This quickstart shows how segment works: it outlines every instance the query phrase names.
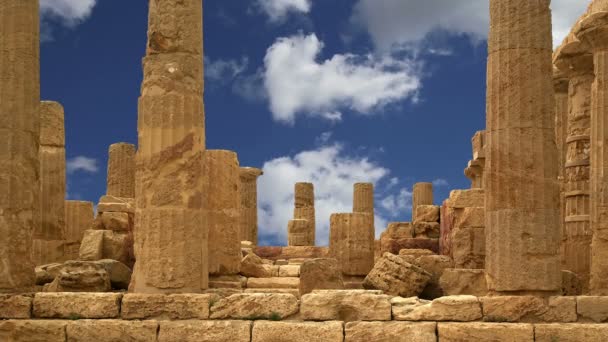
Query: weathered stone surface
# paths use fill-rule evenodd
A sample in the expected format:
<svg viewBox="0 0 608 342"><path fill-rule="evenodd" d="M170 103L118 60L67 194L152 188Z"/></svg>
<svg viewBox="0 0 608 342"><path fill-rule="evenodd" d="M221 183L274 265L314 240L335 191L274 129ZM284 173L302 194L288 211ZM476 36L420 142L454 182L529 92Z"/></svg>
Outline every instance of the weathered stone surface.
<svg viewBox="0 0 608 342"><path fill-rule="evenodd" d="M258 321L253 324L252 337L252 342L279 342L298 341L321 342L343 342L343 322L278 322Z"/></svg>
<svg viewBox="0 0 608 342"><path fill-rule="evenodd" d="M335 259L325 258L307 260L300 266L300 277L299 288L300 296L311 292L314 290L329 289L343 289L344 287L342 273Z"/></svg>
<svg viewBox="0 0 608 342"><path fill-rule="evenodd" d="M256 255L252 253L245 256L241 261L240 274L246 277L265 278L271 277L271 271L269 265L264 264L261 258Z"/></svg>
<svg viewBox="0 0 608 342"><path fill-rule="evenodd" d="M438 222L440 214L440 207L433 205L417 205L415 217L416 218L415 222Z"/></svg>
<svg viewBox="0 0 608 342"><path fill-rule="evenodd" d="M603 323L608 321L608 297L602 296L581 296L576 298L577 305L576 305L578 317L578 322L588 322Z"/></svg>
<svg viewBox="0 0 608 342"><path fill-rule="evenodd" d="M34 298L33 305L33 316L37 318L65 318L69 319L88 318L92 319L113 318L118 318L120 310L120 300L123 294L113 293L67 293L37 293Z"/></svg>
<svg viewBox="0 0 608 342"><path fill-rule="evenodd" d="M424 255L420 256L408 255L400 255L404 260L421 268L431 274L431 278L420 295L421 298L428 299L434 299L443 296L443 291L439 283L439 280L446 269L453 269L454 263L452 259L447 256L439 255Z"/></svg>
<svg viewBox="0 0 608 342"><path fill-rule="evenodd" d="M104 212L100 214L102 224L106 230L119 231L127 231L131 230L132 225L129 214L125 212Z"/></svg>
<svg viewBox="0 0 608 342"><path fill-rule="evenodd" d="M244 288L243 293L251 293L272 294L287 294L292 295L297 298L299 299L300 297L299 291L296 289L286 289L276 288L272 289L272 288L268 289L258 288L253 288L251 289L245 289Z"/></svg>
<svg viewBox="0 0 608 342"><path fill-rule="evenodd" d="M481 304L477 297L471 296L446 296L430 301L422 300L415 297L406 298L396 297L391 299L393 319L405 321L458 321L465 322L478 320L482 318L482 313Z"/></svg>
<svg viewBox="0 0 608 342"><path fill-rule="evenodd" d="M534 329L532 324L512 324L490 323L438 323L438 337L440 342L487 341L514 342L534 342Z"/></svg>
<svg viewBox="0 0 608 342"><path fill-rule="evenodd" d="M266 293L243 293L241 294L235 294L225 298L222 298L212 304L210 316L213 319L247 319L251 320L266 319L278 320L286 318L298 312L299 307L297 298L290 294Z"/></svg>
<svg viewBox="0 0 608 342"><path fill-rule="evenodd" d="M435 331L437 324L434 322L422 323L400 322L350 322L345 325L345 342L434 342L437 340Z"/></svg>
<svg viewBox="0 0 608 342"><path fill-rule="evenodd" d="M440 224L437 222L429 222L417 221L414 225L414 231L415 237L420 238L420 237L437 239L440 235Z"/></svg>
<svg viewBox="0 0 608 342"><path fill-rule="evenodd" d="M91 341L104 342L127 341L155 341L158 328L158 322L152 321L146 321L138 322L115 320L77 320L67 324L66 330L67 338L66 342L82 342Z"/></svg>
<svg viewBox="0 0 608 342"><path fill-rule="evenodd" d="M110 145L108 153L107 182L107 189L106 193L111 196L130 198L135 198L135 161L136 149L135 145L124 143L118 143Z"/></svg>
<svg viewBox="0 0 608 342"><path fill-rule="evenodd" d="M315 243L314 238L315 235L312 229L311 224L307 219L294 219L289 221L287 229L288 233L288 246L314 246Z"/></svg>
<svg viewBox="0 0 608 342"><path fill-rule="evenodd" d="M567 296L575 296L583 294L583 286L579 277L574 273L566 270L562 270L562 295Z"/></svg>
<svg viewBox="0 0 608 342"><path fill-rule="evenodd" d="M540 342L583 342L605 342L608 335L608 326L604 325L578 324L535 324L535 341Z"/></svg>
<svg viewBox="0 0 608 342"><path fill-rule="evenodd" d="M283 266L279 266L278 272L278 276L281 277L299 277L300 275L300 266L298 265L281 265Z"/></svg>
<svg viewBox="0 0 608 342"><path fill-rule="evenodd" d="M128 213L133 214L135 211L135 200L132 198L120 197L107 195L103 195L100 199L98 203L97 210L98 213L111 212Z"/></svg>
<svg viewBox="0 0 608 342"><path fill-rule="evenodd" d="M445 295L464 295L485 296L488 292L484 270L468 269L445 269L439 280L439 284Z"/></svg>
<svg viewBox="0 0 608 342"><path fill-rule="evenodd" d="M51 264L43 265L35 267L36 279L36 285L43 285L51 282L55 279L59 272L59 271L64 265L60 263L53 263Z"/></svg>
<svg viewBox="0 0 608 342"><path fill-rule="evenodd" d="M258 209L257 202L257 179L264 173L260 169L248 167L241 167L240 170L240 187L239 185L241 204L240 202L240 236L241 240L249 241L254 245L258 245L258 218L257 213Z"/></svg>
<svg viewBox="0 0 608 342"><path fill-rule="evenodd" d="M264 259L275 260L283 259L287 260L296 259L325 258L329 257L329 247L303 246L295 246L281 247L271 246L269 247L255 247L253 250L254 253Z"/></svg>
<svg viewBox="0 0 608 342"><path fill-rule="evenodd" d="M121 319L128 319L182 320L193 319L205 320L209 318L209 308L211 303L218 300L218 296L211 294L176 294L172 295L158 294L125 294L122 300L121 311Z"/></svg>
<svg viewBox="0 0 608 342"><path fill-rule="evenodd" d="M31 314L32 302L32 297L21 295L4 295L0 294L0 319L25 319L30 318Z"/></svg>
<svg viewBox="0 0 608 342"><path fill-rule="evenodd" d="M251 342L251 330L252 322L246 321L198 321L166 322L161 322L158 337L158 342L173 342L177 341L184 342Z"/></svg>
<svg viewBox="0 0 608 342"><path fill-rule="evenodd" d="M79 259L87 261L93 261L102 259L103 255L104 230L86 230L80 246Z"/></svg>
<svg viewBox="0 0 608 342"><path fill-rule="evenodd" d="M111 284L114 289L128 289L132 272L130 268L122 263L116 260L108 259L103 259L95 262L95 263L101 265L106 270L109 275Z"/></svg>
<svg viewBox="0 0 608 342"><path fill-rule="evenodd" d="M351 321L384 321L391 320L391 310L390 297L375 291L355 290L316 290L311 293L301 296L301 306L300 310L301 318L305 320L315 320L319 321L328 320Z"/></svg>
<svg viewBox="0 0 608 342"><path fill-rule="evenodd" d="M414 238L414 230L413 226L411 222L392 222L387 225L386 230L381 234L381 239L397 239Z"/></svg>
<svg viewBox="0 0 608 342"><path fill-rule="evenodd" d="M272 277L268 278L247 278L247 288L291 288L297 289L299 286L300 279L293 277Z"/></svg>
<svg viewBox="0 0 608 342"><path fill-rule="evenodd" d="M331 256L337 260L343 274L350 275L365 275L374 267L374 247L375 231L374 227L373 216L367 213L357 212L358 213L336 214L332 214L330 218L330 250Z"/></svg>
<svg viewBox="0 0 608 342"><path fill-rule="evenodd" d="M294 210L293 219L303 219L308 221L308 229L307 240L314 242L310 244L314 246L316 231L315 206L314 187L313 183L305 183L301 182L294 185Z"/></svg>
<svg viewBox="0 0 608 342"><path fill-rule="evenodd" d="M66 240L56 240L32 239L31 258L35 265L40 265L57 262L61 262L65 260L65 253L64 248Z"/></svg>
<svg viewBox="0 0 608 342"><path fill-rule="evenodd" d="M66 342L66 337L65 330L67 323L66 321L34 320L10 320L6 321L0 321L0 341L15 342Z"/></svg>
<svg viewBox="0 0 608 342"><path fill-rule="evenodd" d="M355 183L353 187L353 212L355 213L359 212L366 213L372 216L372 222L374 222L374 183Z"/></svg>
<svg viewBox="0 0 608 342"><path fill-rule="evenodd" d="M453 227L450 237L451 239L451 255L457 268L479 269L484 267L485 263L486 248L485 233L485 228L471 227Z"/></svg>
<svg viewBox="0 0 608 342"><path fill-rule="evenodd" d="M131 268L134 265L135 259L133 247L133 236L131 232L127 233L105 230L103 236L103 242L102 255L103 259L111 259L119 261Z"/></svg>
<svg viewBox="0 0 608 342"><path fill-rule="evenodd" d="M560 323L574 322L577 320L576 307L576 299L573 297L553 297L546 299L529 296L499 296L495 297L481 297L480 299L483 307L484 321L495 322L562 322Z"/></svg>
<svg viewBox="0 0 608 342"><path fill-rule="evenodd" d="M364 281L363 286L368 289L376 289L381 290L388 294L398 296L407 297L418 296L429 282L431 278L431 274L420 268L407 262L402 258L386 252L366 277Z"/></svg>
<svg viewBox="0 0 608 342"><path fill-rule="evenodd" d="M480 189L471 189L467 190L454 190L450 192L449 201L449 206L456 209L474 207L484 207L484 190Z"/></svg>
<svg viewBox="0 0 608 342"><path fill-rule="evenodd" d="M381 249L384 255L386 252L394 254L399 254L399 251L403 249L427 249L432 251L433 253L438 254L439 252L439 239L421 238L404 238L402 239L391 239L381 240Z"/></svg>
<svg viewBox="0 0 608 342"><path fill-rule="evenodd" d="M412 210L413 216L412 220L415 221L417 220L416 215L417 211L417 207L421 205L433 205L434 200L433 199L433 183L417 183L413 185L412 196Z"/></svg>
<svg viewBox="0 0 608 342"><path fill-rule="evenodd" d="M111 278L109 272L104 264L94 262L80 261L68 261L62 265L59 269L56 277L52 283L45 287L45 292L106 292L111 290Z"/></svg>
<svg viewBox="0 0 608 342"><path fill-rule="evenodd" d="M401 256L412 256L415 258L425 255L434 255L433 251L426 249L403 249L399 251L398 255Z"/></svg>
<svg viewBox="0 0 608 342"><path fill-rule="evenodd" d="M92 202L78 201L67 200L65 203L65 229L66 231L65 236L67 241L82 241L84 233L87 229L90 229L94 218L94 206Z"/></svg>
<svg viewBox="0 0 608 342"><path fill-rule="evenodd" d="M237 275L223 275L221 276L215 275L209 277L209 288L231 288L240 289L246 287L248 278ZM257 279L256 277L251 279Z"/></svg>

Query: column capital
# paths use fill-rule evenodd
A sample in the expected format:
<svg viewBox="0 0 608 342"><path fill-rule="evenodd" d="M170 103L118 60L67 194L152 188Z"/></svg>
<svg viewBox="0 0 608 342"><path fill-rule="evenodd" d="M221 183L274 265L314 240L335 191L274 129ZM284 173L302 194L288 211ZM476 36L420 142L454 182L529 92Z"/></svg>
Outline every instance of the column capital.
<svg viewBox="0 0 608 342"><path fill-rule="evenodd" d="M608 11L603 11L591 14L580 22L580 29L576 34L577 38L581 41L589 45L594 51L601 50L608 50Z"/></svg>
<svg viewBox="0 0 608 342"><path fill-rule="evenodd" d="M239 171L241 181L251 181L255 180L259 177L265 173L260 169L251 167L241 167Z"/></svg>

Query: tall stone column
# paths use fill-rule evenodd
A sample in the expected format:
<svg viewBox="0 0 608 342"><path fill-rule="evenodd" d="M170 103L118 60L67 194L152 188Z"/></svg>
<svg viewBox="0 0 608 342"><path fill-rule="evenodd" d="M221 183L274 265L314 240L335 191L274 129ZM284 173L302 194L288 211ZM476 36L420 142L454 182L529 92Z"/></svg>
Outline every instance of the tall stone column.
<svg viewBox="0 0 608 342"><path fill-rule="evenodd" d="M60 103L43 100L40 104L40 145L39 149L40 171L40 210L41 220L39 225L34 230L33 236L32 259L36 265L40 265L64 261L65 229L66 164L65 146L64 110Z"/></svg>
<svg viewBox="0 0 608 342"><path fill-rule="evenodd" d="M363 276L367 275L374 265L374 243L375 235L372 216L368 213L359 212L355 213L332 214L330 218L330 245L329 247L330 255L337 260L341 268L343 274L354 276Z"/></svg>
<svg viewBox="0 0 608 342"><path fill-rule="evenodd" d="M486 218L486 274L490 291L505 294L554 294L561 289L561 276L559 256L560 235L559 224L559 186L557 180L557 148L554 140L555 128L554 118L555 103L552 80L552 46L550 0L490 0L490 30L488 45L487 99L485 196Z"/></svg>
<svg viewBox="0 0 608 342"><path fill-rule="evenodd" d="M314 235L311 230L309 221L305 219L293 219L288 222L288 246L314 246L315 242L314 239Z"/></svg>
<svg viewBox="0 0 608 342"><path fill-rule="evenodd" d="M592 86L591 103L591 170L590 187L592 240L591 249L590 281L589 288L591 295L608 295L608 11L602 11L589 15L581 24L581 30L577 36L582 41L590 45L593 53L595 80Z"/></svg>
<svg viewBox="0 0 608 342"><path fill-rule="evenodd" d="M66 200L65 203L65 232L66 244L64 248L65 258L67 260L74 260L78 258L80 245L84 235L84 232L92 227L94 218L94 204L91 202Z"/></svg>
<svg viewBox="0 0 608 342"><path fill-rule="evenodd" d="M107 189L106 194L110 196L129 198L135 198L135 159L136 149L135 145L126 143L116 143L109 146L108 160L107 181Z"/></svg>
<svg viewBox="0 0 608 342"><path fill-rule="evenodd" d="M236 274L240 271L241 251L241 240L239 231L240 213L240 169L237 154L231 151L217 150L208 150L204 152L203 163L203 206L205 210L204 219L208 228L209 254L209 273L213 275L229 275Z"/></svg>
<svg viewBox="0 0 608 342"><path fill-rule="evenodd" d="M0 6L0 237L0 292L28 290L35 285L34 266L31 260L32 234L39 221L39 132L40 128L39 115L40 100L39 69L39 0L1 0Z"/></svg>
<svg viewBox="0 0 608 342"><path fill-rule="evenodd" d="M258 245L258 222L257 209L257 179L264 173L260 169L248 167L240 167L240 196L241 200L240 213L240 240L251 241L254 245Z"/></svg>
<svg viewBox="0 0 608 342"><path fill-rule="evenodd" d="M412 201L412 223L415 219L416 208L420 205L433 205L434 200L433 197L433 184L431 183L422 182L414 184L413 188Z"/></svg>
<svg viewBox="0 0 608 342"><path fill-rule="evenodd" d="M567 129L563 178L564 178L564 192L563 261L565 269L574 272L581 278L584 294L588 289L590 264L590 248L591 240L589 182L590 178L591 88L595 77L593 73L593 58L587 47L582 45L579 41L570 39L567 43L561 46L553 63L569 78Z"/></svg>
<svg viewBox="0 0 608 342"><path fill-rule="evenodd" d="M205 146L204 108L203 101L203 53L202 0L149 0L148 42L146 56L143 61L144 76L139 104L138 129L138 150L136 156L136 214L134 234L134 244L136 261L129 291L145 293L196 293L208 288L208 251L207 246L208 232L203 219L203 168L202 163Z"/></svg>
<svg viewBox="0 0 608 342"><path fill-rule="evenodd" d="M372 222L374 222L374 185L371 183L354 183L353 200L353 212L361 212L370 214L372 217Z"/></svg>
<svg viewBox="0 0 608 342"><path fill-rule="evenodd" d="M314 187L312 183L296 183L295 186L294 196L295 198L294 219L301 219L308 220L310 233L309 235L312 239L314 245L316 231L314 197Z"/></svg>

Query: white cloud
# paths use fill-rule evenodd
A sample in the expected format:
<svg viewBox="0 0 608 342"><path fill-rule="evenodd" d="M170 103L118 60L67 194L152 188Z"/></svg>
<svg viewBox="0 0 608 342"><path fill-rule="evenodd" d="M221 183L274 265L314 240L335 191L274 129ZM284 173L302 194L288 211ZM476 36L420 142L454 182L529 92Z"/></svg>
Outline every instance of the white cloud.
<svg viewBox="0 0 608 342"><path fill-rule="evenodd" d="M489 23L489 0L423 0L359 0L355 7L352 21L366 29L370 35L376 47L380 50L386 51L399 47L410 46L418 43L425 39L429 33L438 30L442 30L455 34L465 34L476 40L487 38ZM578 17L583 14L590 2L589 0L553 0L551 6L553 10L553 22L554 44L558 46Z"/></svg>
<svg viewBox="0 0 608 342"><path fill-rule="evenodd" d="M311 0L257 0L257 4L262 11L268 16L271 22L281 22L285 20L290 13L309 13L311 9L312 5Z"/></svg>
<svg viewBox="0 0 608 342"><path fill-rule="evenodd" d="M245 56L242 57L240 61L234 59L222 60L224 59L213 60L206 55L204 59L205 67L205 77L212 81L226 83L230 82L247 70L249 63L249 59Z"/></svg>
<svg viewBox="0 0 608 342"><path fill-rule="evenodd" d="M364 114L374 110L381 110L385 105L409 98L414 98L420 86L418 64L408 60L398 60L385 55L384 57L375 57L371 55L361 56L349 54L336 54L330 59L318 62L317 59L323 47L323 43L313 34L306 36L300 34L287 38L279 38L268 50L265 57L265 85L269 98L271 111L275 120L292 124L299 113L317 116L334 121L341 119L340 109L345 108Z"/></svg>
<svg viewBox="0 0 608 342"><path fill-rule="evenodd" d="M380 206L386 210L390 217L397 217L401 214L406 213L411 213L412 201L412 192L404 188L399 193L394 195L390 195L386 197L380 201Z"/></svg>
<svg viewBox="0 0 608 342"><path fill-rule="evenodd" d="M72 26L77 24L88 18L91 14L97 0L40 0L40 9L43 19L48 18L57 19L67 26Z"/></svg>
<svg viewBox="0 0 608 342"><path fill-rule="evenodd" d="M445 187L449 186L448 180L441 178L433 181L432 184L437 187Z"/></svg>
<svg viewBox="0 0 608 342"><path fill-rule="evenodd" d="M70 174L74 173L78 171L81 171L89 173L96 173L99 169L98 162L96 159L83 156L78 156L67 160L67 173Z"/></svg>

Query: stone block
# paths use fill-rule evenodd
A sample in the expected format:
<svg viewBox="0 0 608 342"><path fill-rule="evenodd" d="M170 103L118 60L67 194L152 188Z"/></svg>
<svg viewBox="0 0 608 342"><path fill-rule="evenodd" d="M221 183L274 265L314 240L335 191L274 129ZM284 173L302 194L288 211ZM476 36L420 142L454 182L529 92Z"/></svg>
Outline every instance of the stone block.
<svg viewBox="0 0 608 342"><path fill-rule="evenodd" d="M439 280L443 274L445 270L453 269L454 265L453 260L447 256L439 255L424 255L417 258L411 262L431 274L431 278L426 286L423 290L420 296L421 298L430 299L434 299L444 295L442 288L439 284Z"/></svg>
<svg viewBox="0 0 608 342"><path fill-rule="evenodd" d="M26 319L31 317L32 297L22 295L18 295L0 294L0 319Z"/></svg>
<svg viewBox="0 0 608 342"><path fill-rule="evenodd" d="M300 296L311 292L316 289L344 289L343 276L335 259L327 258L320 258L306 261L300 266L300 277L299 288Z"/></svg>
<svg viewBox="0 0 608 342"><path fill-rule="evenodd" d="M414 230L413 225L409 222L392 222L388 224L388 225L386 230L382 233L383 237L392 239L396 239L413 238L414 236Z"/></svg>
<svg viewBox="0 0 608 342"><path fill-rule="evenodd" d="M247 278L247 288L292 288L296 289L299 287L299 283L300 279L293 277L273 277L269 278Z"/></svg>
<svg viewBox="0 0 608 342"><path fill-rule="evenodd" d="M457 208L478 207L485 207L484 189L470 189L468 190L455 190L451 191L448 201L449 201L448 205L453 208L459 209Z"/></svg>
<svg viewBox="0 0 608 342"><path fill-rule="evenodd" d="M81 260L88 261L92 261L99 260L103 258L103 252L104 230L86 230L82 239L80 247L79 258Z"/></svg>
<svg viewBox="0 0 608 342"><path fill-rule="evenodd" d="M311 293L302 296L300 312L302 319L320 321L328 320L351 321L386 321L391 320L391 310L390 297L375 291L355 290L316 290Z"/></svg>
<svg viewBox="0 0 608 342"><path fill-rule="evenodd" d="M399 251L403 249L427 249L432 251L433 253L438 254L439 250L439 239L421 238L405 238L401 239L381 239L381 249L382 253L388 252L394 254L399 254Z"/></svg>
<svg viewBox="0 0 608 342"><path fill-rule="evenodd" d="M515 342L534 342L534 329L532 324L515 324L493 323L481 323L473 322L471 323L438 323L438 340L442 342L486 341Z"/></svg>
<svg viewBox="0 0 608 342"><path fill-rule="evenodd" d="M283 265L279 267L278 272L278 276L281 277L299 277L300 275L300 266L296 265Z"/></svg>
<svg viewBox="0 0 608 342"><path fill-rule="evenodd" d="M252 253L246 255L241 261L240 274L246 277L265 278L271 277L271 272L269 267L264 263L260 257Z"/></svg>
<svg viewBox="0 0 608 342"><path fill-rule="evenodd" d="M252 342L287 342L296 341L319 342L343 342L343 332L344 330L342 322L280 322L258 321L253 324L252 337Z"/></svg>
<svg viewBox="0 0 608 342"><path fill-rule="evenodd" d="M247 281L248 278L237 275L225 275L217 276L219 275L209 276L209 288L214 288L227 289L225 288L240 289L246 287ZM255 277L251 279L256 279Z"/></svg>
<svg viewBox="0 0 608 342"><path fill-rule="evenodd" d="M131 230L133 223L129 214L124 212L104 212L99 214L101 218L101 221L103 225L104 229L108 230L117 231L127 231Z"/></svg>
<svg viewBox="0 0 608 342"><path fill-rule="evenodd" d="M582 282L579 276L573 272L566 270L562 270L562 295L567 296L577 296L582 294L583 290Z"/></svg>
<svg viewBox="0 0 608 342"><path fill-rule="evenodd" d="M110 276L103 264L90 261L66 261L59 269L56 277L53 282L44 287L44 292L107 292L111 290L111 283Z"/></svg>
<svg viewBox="0 0 608 342"><path fill-rule="evenodd" d="M576 298L577 306L578 322L588 322L603 323L608 321L608 297L602 296L581 296Z"/></svg>
<svg viewBox="0 0 608 342"><path fill-rule="evenodd" d="M436 329L437 323L433 322L418 323L406 322L350 322L345 325L345 342L436 342Z"/></svg>
<svg viewBox="0 0 608 342"><path fill-rule="evenodd" d="M247 293L260 293L281 294L289 294L294 296L299 299L300 297L299 291L296 289L271 289L255 288L253 289L246 289L242 292Z"/></svg>
<svg viewBox="0 0 608 342"><path fill-rule="evenodd" d="M573 297L551 297L547 299L529 296L499 296L495 297L480 297L483 309L484 321L493 322L556 322L561 323L574 322L577 320L576 307L576 299Z"/></svg>
<svg viewBox="0 0 608 342"><path fill-rule="evenodd" d="M121 319L133 319L180 320L195 319L204 320L209 318L209 308L211 304L219 299L219 296L211 294L174 294L170 295L158 294L144 294L130 293L123 296L121 310Z"/></svg>
<svg viewBox="0 0 608 342"><path fill-rule="evenodd" d="M266 319L279 320L284 319L298 312L298 301L296 297L289 294L255 293L244 293L240 294L236 294L220 299L211 305L210 312L211 319L246 319L251 320Z"/></svg>
<svg viewBox="0 0 608 342"><path fill-rule="evenodd" d="M36 276L36 285L43 285L51 282L55 279L63 265L62 263L53 263L49 264L36 266L35 270Z"/></svg>
<svg viewBox="0 0 608 342"><path fill-rule="evenodd" d="M403 249L399 251L398 255L401 256L412 256L415 258L417 258L424 255L434 255L436 254L432 251L427 249Z"/></svg>
<svg viewBox="0 0 608 342"><path fill-rule="evenodd" d="M0 321L0 341L13 342L65 342L66 340L65 328L67 324L67 321L47 320L9 320L5 321Z"/></svg>
<svg viewBox="0 0 608 342"><path fill-rule="evenodd" d="M391 299L393 319L403 321L449 321L466 322L478 320L482 318L482 313L481 304L476 296L447 296L436 299L432 301L422 300L415 297L406 298L398 297Z"/></svg>
<svg viewBox="0 0 608 342"><path fill-rule="evenodd" d="M488 292L484 269L445 269L439 280L439 285L443 291L444 295L452 296L455 295L464 295L485 296Z"/></svg>
<svg viewBox="0 0 608 342"><path fill-rule="evenodd" d="M432 222L418 221L414 223L414 233L415 237L420 238L427 238L438 239L440 235L440 224L437 222Z"/></svg>
<svg viewBox="0 0 608 342"><path fill-rule="evenodd" d="M93 263L100 265L105 269L109 276L111 285L115 289L122 289L127 290L130 283L132 272L130 268L121 262L116 260L110 259L102 259Z"/></svg>
<svg viewBox="0 0 608 342"><path fill-rule="evenodd" d="M197 321L161 321L158 335L158 342L173 342L177 341L182 342L251 342L251 330L252 322L246 321Z"/></svg>
<svg viewBox="0 0 608 342"><path fill-rule="evenodd" d="M286 260L306 258L306 259L317 258L325 258L329 257L329 247L303 246L287 246L285 247L255 247L253 250L255 254L265 259L274 260L284 259Z"/></svg>
<svg viewBox="0 0 608 342"><path fill-rule="evenodd" d="M156 341L156 337L158 328L158 322L152 321L133 321L111 320L77 320L67 324L66 330L67 338L66 342L87 342L91 341L100 342L131 341L139 341L143 342L152 341Z"/></svg>
<svg viewBox="0 0 608 342"><path fill-rule="evenodd" d="M540 342L605 342L608 337L608 325L582 324L535 324L535 341Z"/></svg>
<svg viewBox="0 0 608 342"><path fill-rule="evenodd" d="M113 196L105 195L100 198L97 208L97 212L100 213L111 212L128 213L135 214L135 203L134 199L130 198L119 197Z"/></svg>
<svg viewBox="0 0 608 342"><path fill-rule="evenodd" d="M433 205L420 205L416 207L415 219L416 217L416 222L420 221L429 222L438 222L440 215L440 207Z"/></svg>
<svg viewBox="0 0 608 342"><path fill-rule="evenodd" d="M39 318L92 319L115 318L119 316L122 294L114 293L37 293L34 298L33 305L33 316Z"/></svg>
<svg viewBox="0 0 608 342"><path fill-rule="evenodd" d="M381 290L390 295L406 297L418 296L420 294L431 279L431 274L419 267L406 262L403 258L386 252L381 259L376 264L372 270L365 278L363 285L366 289L376 289Z"/></svg>
<svg viewBox="0 0 608 342"><path fill-rule="evenodd" d="M485 227L485 209L482 205L482 207L467 207L456 210L454 214L454 228L461 228L468 227L472 228L477 227Z"/></svg>

